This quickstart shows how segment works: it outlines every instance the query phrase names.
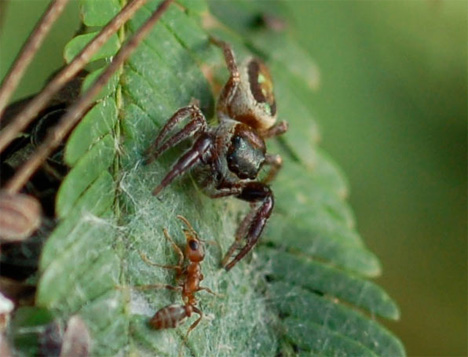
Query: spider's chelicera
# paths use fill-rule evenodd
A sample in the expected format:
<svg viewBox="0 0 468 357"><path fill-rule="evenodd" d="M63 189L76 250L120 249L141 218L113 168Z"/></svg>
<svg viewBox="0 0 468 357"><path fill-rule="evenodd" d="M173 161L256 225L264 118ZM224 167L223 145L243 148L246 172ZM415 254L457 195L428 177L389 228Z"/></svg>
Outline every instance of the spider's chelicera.
<svg viewBox="0 0 468 357"><path fill-rule="evenodd" d="M282 164L280 155L273 155L266 152L265 139L285 133L288 127L286 121L276 122L276 104L273 92L273 83L268 69L258 58L250 58L238 67L231 47L223 41L212 39L213 43L222 48L230 76L219 97L217 105L217 116L219 124L213 127L207 125L207 121L201 111L195 104L179 109L167 122L148 151L148 163L158 158L163 152L190 137L194 137L194 142L190 149L181 156L153 192L156 196L176 178L192 169L199 184L208 196L215 198L232 196L250 203L251 210L240 224L236 232L235 239L221 263L228 271L255 246L272 212L274 204L273 193L268 185L276 175ZM167 136L181 120L187 117L191 120L179 131L169 137ZM264 165L270 166L263 178L257 176ZM243 240L245 244L241 247Z"/></svg>

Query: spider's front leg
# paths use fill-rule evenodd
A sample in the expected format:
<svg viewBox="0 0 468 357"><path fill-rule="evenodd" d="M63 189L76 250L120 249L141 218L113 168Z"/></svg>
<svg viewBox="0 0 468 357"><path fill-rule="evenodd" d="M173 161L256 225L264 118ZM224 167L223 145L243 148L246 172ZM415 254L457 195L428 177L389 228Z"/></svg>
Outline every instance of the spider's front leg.
<svg viewBox="0 0 468 357"><path fill-rule="evenodd" d="M197 139L191 148L183 154L166 175L158 186L153 190L153 195L157 195L177 177L187 172L195 166L209 159L213 145L213 137L208 133L204 131Z"/></svg>
<svg viewBox="0 0 468 357"><path fill-rule="evenodd" d="M266 184L259 182L248 182L243 185L242 192L236 197L251 203L253 207L247 216L243 220L237 230L234 243L231 246L223 259L222 264L225 268L227 272L238 263L256 244L272 212L274 205L274 199L272 191ZM234 258L228 264L228 261L232 255L239 247L245 238L246 244L240 250Z"/></svg>
<svg viewBox="0 0 468 357"><path fill-rule="evenodd" d="M183 140L192 136L200 132L204 132L208 126L205 118L198 106L193 104L182 108L175 112L171 118L166 123L159 133L154 143L151 145L147 151L147 155L146 163L148 164L154 161L163 153L170 148L176 145ZM163 142L171 130L182 120L188 117L192 118L183 128L163 143Z"/></svg>

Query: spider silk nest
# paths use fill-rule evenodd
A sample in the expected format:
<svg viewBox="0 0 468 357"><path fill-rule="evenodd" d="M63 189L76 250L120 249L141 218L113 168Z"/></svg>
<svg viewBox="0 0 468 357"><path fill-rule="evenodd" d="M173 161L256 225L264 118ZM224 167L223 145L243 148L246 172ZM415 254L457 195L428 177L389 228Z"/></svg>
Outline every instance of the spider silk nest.
<svg viewBox="0 0 468 357"><path fill-rule="evenodd" d="M204 317L200 323L189 335L188 344L196 355L206 356L227 355L273 355L276 350L272 319L265 305L265 297L257 290L263 283L267 267L261 266L255 256L246 258L228 273L219 267L222 257L234 239L234 234L239 222L248 210L249 205L232 198L213 200L203 194L189 175L181 178L165 189L157 198L150 193L170 167L171 161L166 159L144 167L140 161L126 171L120 183L123 210L126 217L123 223L123 237L126 253L123 263L126 281L130 288L137 285L160 284L176 285L174 271L145 264L140 255L141 251L154 263L175 265L179 257L163 234L163 227L182 250L185 246L185 237L182 231L183 223L175 217L180 214L187 218L202 239L206 241L205 248L206 254L201 266L204 278L200 285L209 288L221 296L215 296L203 291L196 293L199 308L203 311ZM169 304L182 302L180 292L161 289L139 291L132 288L130 308L133 316L145 315L139 323L146 324L156 311ZM163 353L174 355L180 348L184 334L199 315L195 314L177 329L148 331L147 337Z"/></svg>

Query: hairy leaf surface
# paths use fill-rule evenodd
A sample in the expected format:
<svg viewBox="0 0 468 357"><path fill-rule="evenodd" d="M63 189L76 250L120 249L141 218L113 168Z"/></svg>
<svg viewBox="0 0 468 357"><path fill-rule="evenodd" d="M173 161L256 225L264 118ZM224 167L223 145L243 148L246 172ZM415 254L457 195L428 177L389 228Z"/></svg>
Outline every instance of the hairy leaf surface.
<svg viewBox="0 0 468 357"><path fill-rule="evenodd" d="M338 167L317 145L318 130L308 101L319 81L317 69L313 62L298 46L286 30L276 31L264 18L286 12L282 2L212 2L184 0L172 5L162 19L111 81L68 140L65 157L72 169L63 183L57 199L57 213L61 221L44 247L36 302L62 320L79 313L89 326L93 340L93 355L131 354L174 355L180 351L200 355L273 355L295 351L335 355L405 355L400 341L378 323L375 316L396 319L399 314L397 306L382 289L367 279L380 273L379 261L366 247L356 230L353 214L346 201L347 183ZM187 145L181 144L150 165L144 165L144 153L166 120L178 109L196 99L205 115L214 124L215 88L223 83L228 75L220 49L210 44L209 35L220 37L233 45L239 62L251 55L261 56L270 66L274 80L280 118L289 121L290 132L269 144L269 151L282 153L285 166L273 184L277 206L258 247L229 273L219 268L221 257L232 242L237 225L249 206L233 198L213 200L204 195L189 175L175 182L155 198L150 193ZM161 231L165 227L180 246L185 241L176 214L184 215L208 243L203 269L205 279L202 284L221 295L215 296L202 292L197 293L204 318L184 344L183 338L194 317L178 329L154 331L148 327L148 320L161 307L181 301L180 294L162 289L142 290L137 286L152 284L175 284L173 272L146 264L139 253L160 264L174 264L178 258ZM66 59L70 61L120 6L120 2L82 0L83 23L90 27L87 34L75 37L66 48ZM88 87L101 71L104 64L152 13L159 1L150 1L95 58L96 62L83 86Z"/></svg>

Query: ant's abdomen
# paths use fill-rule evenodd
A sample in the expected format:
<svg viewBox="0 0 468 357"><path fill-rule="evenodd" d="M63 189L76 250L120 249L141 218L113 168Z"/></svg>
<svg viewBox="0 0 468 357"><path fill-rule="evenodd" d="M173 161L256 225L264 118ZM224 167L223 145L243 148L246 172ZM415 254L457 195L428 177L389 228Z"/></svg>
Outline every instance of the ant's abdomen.
<svg viewBox="0 0 468 357"><path fill-rule="evenodd" d="M192 312L186 307L182 305L177 304L173 304L165 307L159 310L152 318L149 323L153 329L160 329L175 328L185 320Z"/></svg>

